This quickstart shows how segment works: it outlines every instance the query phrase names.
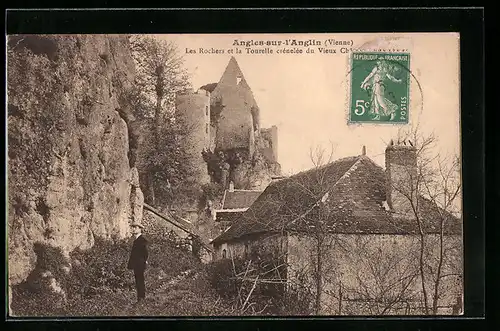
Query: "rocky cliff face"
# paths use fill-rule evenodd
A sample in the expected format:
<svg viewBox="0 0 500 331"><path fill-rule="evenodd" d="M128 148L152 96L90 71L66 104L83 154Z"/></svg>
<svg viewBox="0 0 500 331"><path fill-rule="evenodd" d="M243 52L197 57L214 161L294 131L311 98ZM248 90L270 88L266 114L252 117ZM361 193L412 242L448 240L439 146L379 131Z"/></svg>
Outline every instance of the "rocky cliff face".
<svg viewBox="0 0 500 331"><path fill-rule="evenodd" d="M38 242L61 248L66 254L76 248L90 248L96 236L112 239L122 238L128 235L128 223L132 213L131 201L136 201L137 185L134 175L135 170L129 162L129 142L128 121L122 117L127 107L127 95L134 78L134 65L129 52L127 38L119 36L15 36L9 38L8 47L8 258L9 284L16 284L26 278L36 262L33 246Z"/></svg>

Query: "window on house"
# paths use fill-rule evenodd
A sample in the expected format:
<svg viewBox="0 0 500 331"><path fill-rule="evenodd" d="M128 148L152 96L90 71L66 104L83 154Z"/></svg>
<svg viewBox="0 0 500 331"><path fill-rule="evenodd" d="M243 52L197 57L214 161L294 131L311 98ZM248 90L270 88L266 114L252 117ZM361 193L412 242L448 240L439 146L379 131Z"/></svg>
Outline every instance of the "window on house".
<svg viewBox="0 0 500 331"><path fill-rule="evenodd" d="M249 256L249 252L250 254L249 249L249 244L247 243L245 243L245 248L244 252L245 258L248 258Z"/></svg>
<svg viewBox="0 0 500 331"><path fill-rule="evenodd" d="M237 85L240 84L240 83L242 79L241 77L237 77Z"/></svg>
<svg viewBox="0 0 500 331"><path fill-rule="evenodd" d="M225 258L223 259L227 258L227 253L226 249L223 249L222 252L222 258Z"/></svg>
<svg viewBox="0 0 500 331"><path fill-rule="evenodd" d="M208 114L209 110L209 108L210 107L206 106L206 116L210 115Z"/></svg>
<svg viewBox="0 0 500 331"><path fill-rule="evenodd" d="M209 125L210 124L206 123L206 132L208 135L209 131Z"/></svg>

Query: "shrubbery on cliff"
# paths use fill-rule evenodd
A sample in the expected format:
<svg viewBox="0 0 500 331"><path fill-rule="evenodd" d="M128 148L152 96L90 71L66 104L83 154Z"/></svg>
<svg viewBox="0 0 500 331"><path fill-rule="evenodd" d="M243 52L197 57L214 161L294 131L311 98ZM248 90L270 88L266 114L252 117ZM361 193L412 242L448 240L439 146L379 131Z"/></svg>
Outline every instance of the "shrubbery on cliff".
<svg viewBox="0 0 500 331"><path fill-rule="evenodd" d="M131 241L119 241L113 242L100 239L96 239L95 245L91 249L83 251L76 250L70 254L70 259L64 257L60 249L43 244L35 244L35 250L37 257L37 266L25 282L13 287L12 309L17 316L43 316L106 315L117 309L116 305L102 303L105 296L122 296L124 306L134 301L134 280L133 273L126 268L130 252ZM160 237L145 235L149 242L149 251L150 257L146 274L146 284L149 294L153 293L163 282L176 276L189 269L199 268L200 264L188 251L175 247L176 243Z"/></svg>

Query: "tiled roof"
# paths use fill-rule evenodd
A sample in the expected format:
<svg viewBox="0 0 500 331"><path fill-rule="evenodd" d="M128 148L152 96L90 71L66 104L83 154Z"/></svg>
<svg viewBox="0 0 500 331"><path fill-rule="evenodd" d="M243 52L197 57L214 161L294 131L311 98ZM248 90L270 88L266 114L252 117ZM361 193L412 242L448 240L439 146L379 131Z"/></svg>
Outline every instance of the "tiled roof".
<svg viewBox="0 0 500 331"><path fill-rule="evenodd" d="M254 203L233 226L214 240L215 243L232 240L246 235L267 232L275 232L285 230L305 231L317 226L319 209L315 207L323 196L326 205L321 212L328 212L325 226L328 231L335 233L369 233L400 234L415 233L418 229L416 220L400 218L383 207L386 199L385 192L385 171L366 156L357 156L338 160L320 168L303 172L271 184L266 189ZM420 203L424 221L427 226L423 231L430 232L438 232L439 225L433 215L438 212L438 208L428 200L421 198ZM452 220L446 224L446 233L461 233L461 225L458 219L448 214Z"/></svg>
<svg viewBox="0 0 500 331"><path fill-rule="evenodd" d="M218 211L216 215L216 221L219 222L228 222L232 224L238 221L242 217L244 212L232 212L222 211Z"/></svg>
<svg viewBox="0 0 500 331"><path fill-rule="evenodd" d="M262 193L262 191L246 190L236 190L232 191L226 190L222 207L222 209L234 209L247 208L251 206L254 202Z"/></svg>
<svg viewBox="0 0 500 331"><path fill-rule="evenodd" d="M289 221L302 213L310 207L316 202L316 197L324 193L326 187L333 186L357 160L357 158L348 158L339 160L321 168L312 170L306 171L270 184L253 204L245 213L244 217L227 231L214 240L221 241L227 240L248 234L268 231L278 229L282 227L284 221ZM323 182L323 187L315 184L318 180Z"/></svg>

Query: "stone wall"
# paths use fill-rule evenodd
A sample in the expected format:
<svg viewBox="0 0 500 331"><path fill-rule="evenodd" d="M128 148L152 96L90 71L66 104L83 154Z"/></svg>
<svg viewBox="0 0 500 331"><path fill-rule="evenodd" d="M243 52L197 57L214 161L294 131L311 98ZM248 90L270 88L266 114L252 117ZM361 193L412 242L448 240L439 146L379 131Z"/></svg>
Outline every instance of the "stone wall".
<svg viewBox="0 0 500 331"><path fill-rule="evenodd" d="M245 79L234 57L232 57L229 62L219 82L211 94L211 105L215 106L218 101L222 102L223 108L220 114L217 125L216 150L228 150L237 148L252 149L254 141L254 128L252 112L252 107L257 107L256 103L250 88Z"/></svg>
<svg viewBox="0 0 500 331"><path fill-rule="evenodd" d="M402 235L370 235L340 234L327 237L321 247L323 268L322 277L324 283L322 299L322 314L358 315L423 314L422 288L419 270L419 237ZM307 236L289 235L288 240L288 275L290 284L296 284L302 274L301 286L308 286L315 294L317 255L318 249L314 240ZM462 296L462 280L461 244L459 237L447 237L445 243L445 255L442 276L447 275L443 278L439 288L440 296L438 313L443 314L452 314L457 298ZM438 261L439 238L435 235L426 237L425 266L426 287L430 304L432 307L433 287Z"/></svg>
<svg viewBox="0 0 500 331"><path fill-rule="evenodd" d="M227 258L233 257L250 258L254 255L266 255L270 254L275 257L281 257L285 255L287 250L287 237L279 234L263 234L265 235L246 236L244 239L220 244L214 247L214 261L223 258L223 252L225 249Z"/></svg>
<svg viewBox="0 0 500 331"><path fill-rule="evenodd" d="M266 158L272 162L278 162L278 127L274 125L270 128L265 128L261 129L261 136L265 142L265 145L259 148L265 149L266 153Z"/></svg>
<svg viewBox="0 0 500 331"><path fill-rule="evenodd" d="M323 243L318 247L316 240L309 236L296 234L284 236L277 234L271 235L267 234L244 237L240 240L220 244L214 247L214 260L222 260L224 251L227 258L236 257L255 259L254 253L286 259L287 265L286 275L289 288L304 293L316 294L318 251L321 252L322 276L321 314L328 315L417 315L424 314L421 282L419 264L420 238L412 235L384 235L340 234L325 236ZM444 252L445 252L439 289L438 314L460 314L460 308L456 304L463 294L461 237L457 236L445 237ZM439 236L430 234L425 240L425 277L429 305L431 309L439 254ZM314 312L314 299L309 303Z"/></svg>

